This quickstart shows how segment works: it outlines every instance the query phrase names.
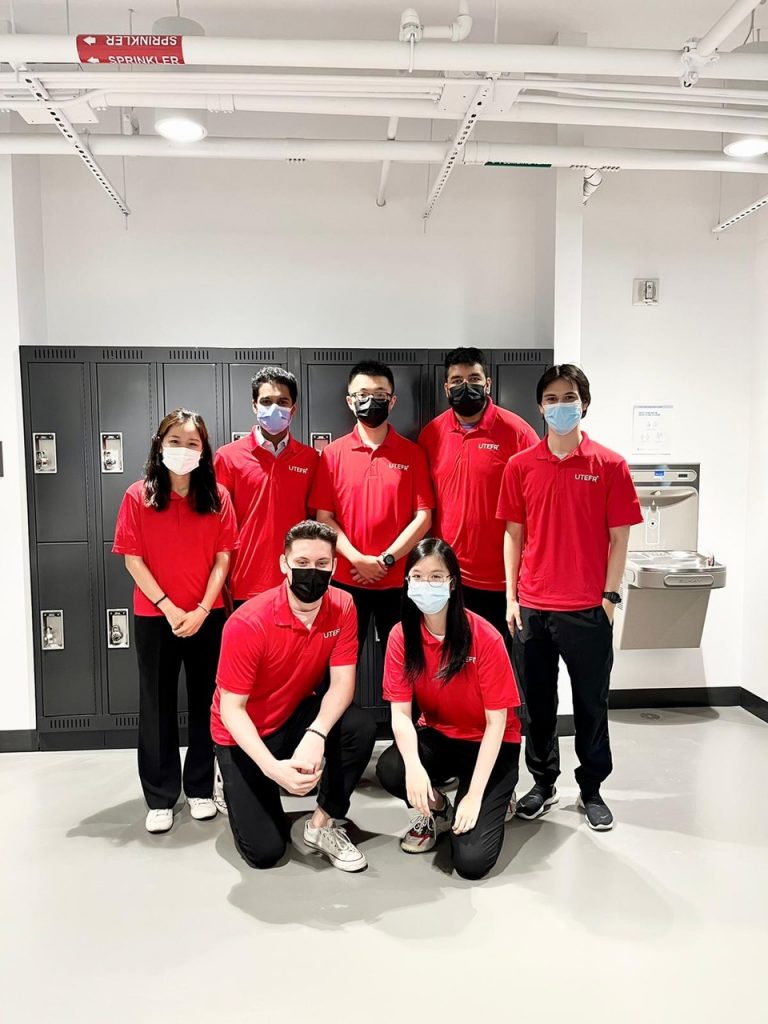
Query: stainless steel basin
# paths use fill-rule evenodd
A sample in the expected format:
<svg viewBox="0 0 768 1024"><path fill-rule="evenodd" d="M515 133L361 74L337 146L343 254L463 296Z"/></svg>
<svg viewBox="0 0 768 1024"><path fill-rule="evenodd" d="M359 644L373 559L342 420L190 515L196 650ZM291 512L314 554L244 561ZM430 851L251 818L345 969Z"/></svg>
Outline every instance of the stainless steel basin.
<svg viewBox="0 0 768 1024"><path fill-rule="evenodd" d="M638 588L669 589L716 589L724 587L726 582L726 567L695 551L675 550L665 550L653 551L629 551L624 578L625 583Z"/></svg>

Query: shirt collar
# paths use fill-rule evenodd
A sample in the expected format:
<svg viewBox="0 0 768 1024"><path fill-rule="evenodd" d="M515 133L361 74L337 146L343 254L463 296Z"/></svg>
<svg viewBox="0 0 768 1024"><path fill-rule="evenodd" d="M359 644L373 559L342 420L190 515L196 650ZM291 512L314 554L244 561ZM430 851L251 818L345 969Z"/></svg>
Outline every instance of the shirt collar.
<svg viewBox="0 0 768 1024"><path fill-rule="evenodd" d="M253 444L255 448L261 448L273 455L278 455L288 446L290 439L290 432L280 441L275 449L271 441L265 438L260 427L257 423L253 428L252 432Z"/></svg>
<svg viewBox="0 0 768 1024"><path fill-rule="evenodd" d="M374 452L380 451L387 447L391 447L394 443L397 434L393 427L389 424L387 432L383 441L377 448L373 449L363 441L359 431L358 424L356 423L351 433L353 443L352 444L353 448L366 450Z"/></svg>
<svg viewBox="0 0 768 1024"><path fill-rule="evenodd" d="M471 433L472 430L481 430L489 433L497 418L498 410L489 395L485 408L480 420L468 429L460 423L455 413L455 411L451 410L453 417L453 429L458 432L465 435Z"/></svg>
<svg viewBox="0 0 768 1024"><path fill-rule="evenodd" d="M586 433L582 430L582 439L580 443L569 456L571 458L578 456L587 457L592 456L595 452L595 446ZM536 453L538 459L558 463L566 462L568 458L562 459L559 458L550 451L548 444L548 438L546 435L539 444Z"/></svg>
<svg viewBox="0 0 768 1024"><path fill-rule="evenodd" d="M274 621L277 626L295 629L300 632L307 633L324 623L328 613L330 598L327 592L323 598L319 611L309 630L295 615L288 600L288 583L286 578L283 583L278 587L273 600L273 611Z"/></svg>

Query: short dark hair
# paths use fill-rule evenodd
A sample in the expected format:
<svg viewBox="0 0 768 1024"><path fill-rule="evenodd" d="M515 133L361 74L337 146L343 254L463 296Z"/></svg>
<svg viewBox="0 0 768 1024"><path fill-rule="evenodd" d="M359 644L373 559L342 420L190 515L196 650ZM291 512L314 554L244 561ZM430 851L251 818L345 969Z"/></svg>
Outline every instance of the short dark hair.
<svg viewBox="0 0 768 1024"><path fill-rule="evenodd" d="M578 392L582 403L586 403L587 408L591 402L591 394L589 381L582 369L573 364L555 364L545 371L537 383L536 396L537 404L541 405L544 392L549 385L557 380L563 380L573 385Z"/></svg>
<svg viewBox="0 0 768 1024"><path fill-rule="evenodd" d="M364 360L359 362L353 367L348 376L347 387L349 388L353 379L358 375L363 375L371 377L383 377L388 381L393 391L395 386L393 372L387 365L375 360Z"/></svg>
<svg viewBox="0 0 768 1024"><path fill-rule="evenodd" d="M287 387L292 401L295 405L298 395L298 384L295 375L281 367L273 366L265 366L254 375L251 382L253 402L258 399L260 386L265 383L271 383L280 384Z"/></svg>
<svg viewBox="0 0 768 1024"><path fill-rule="evenodd" d="M445 372L445 379L447 380L450 367L458 365L473 365L478 364L482 366L483 372L487 377L488 369L485 357L483 351L475 347L457 347L446 354L444 362Z"/></svg>
<svg viewBox="0 0 768 1024"><path fill-rule="evenodd" d="M295 541L304 539L325 541L330 545L335 556L337 540L337 532L327 525L311 519L306 519L293 526L287 533L285 537L284 550L286 555Z"/></svg>

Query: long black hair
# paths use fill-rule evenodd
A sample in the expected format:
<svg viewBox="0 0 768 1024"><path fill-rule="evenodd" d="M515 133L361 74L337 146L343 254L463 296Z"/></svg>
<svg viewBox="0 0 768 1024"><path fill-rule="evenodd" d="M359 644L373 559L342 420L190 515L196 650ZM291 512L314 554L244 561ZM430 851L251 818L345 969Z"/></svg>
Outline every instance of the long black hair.
<svg viewBox="0 0 768 1024"><path fill-rule="evenodd" d="M171 484L169 472L162 460L163 440L172 427L192 421L199 434L202 442L202 455L198 467L191 472L189 494L187 499L197 512L203 514L220 511L221 505L213 465L213 457L207 429L204 420L197 412L182 408L178 408L165 415L153 437L144 472L145 478L144 498L146 505L161 511L167 508L170 502Z"/></svg>
<svg viewBox="0 0 768 1024"><path fill-rule="evenodd" d="M442 652L438 678L447 683L464 668L470 650L472 635L464 601L459 563L453 549L441 538L425 538L410 551L405 568L406 580L402 605L402 624L405 656L404 665L406 675L412 682L424 671L425 662L421 630L422 622L422 613L407 595L407 578L416 563L427 556L435 555L443 561L452 579L452 586L447 609L446 635L442 645Z"/></svg>

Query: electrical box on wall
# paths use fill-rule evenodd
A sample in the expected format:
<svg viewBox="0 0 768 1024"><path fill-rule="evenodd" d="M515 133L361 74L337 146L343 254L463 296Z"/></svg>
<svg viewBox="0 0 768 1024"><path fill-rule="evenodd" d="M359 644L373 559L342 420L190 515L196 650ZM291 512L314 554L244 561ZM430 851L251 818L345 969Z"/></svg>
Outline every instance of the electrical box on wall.
<svg viewBox="0 0 768 1024"><path fill-rule="evenodd" d="M659 279L635 279L633 283L633 305L659 305Z"/></svg>

